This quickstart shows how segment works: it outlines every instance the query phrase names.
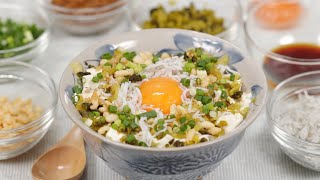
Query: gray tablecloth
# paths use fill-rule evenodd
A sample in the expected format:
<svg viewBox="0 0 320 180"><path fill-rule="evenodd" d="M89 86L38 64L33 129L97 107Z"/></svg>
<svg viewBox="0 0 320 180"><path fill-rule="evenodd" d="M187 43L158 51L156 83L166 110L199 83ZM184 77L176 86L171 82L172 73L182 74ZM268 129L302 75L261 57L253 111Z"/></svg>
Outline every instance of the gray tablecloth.
<svg viewBox="0 0 320 180"><path fill-rule="evenodd" d="M263 112L254 123L247 131L245 136L237 149L228 157L224 161L215 171L205 177L204 180L275 180L316 180L320 179L320 173L306 169L295 163L285 155L272 137L269 130L265 114ZM96 41L107 37L107 36L127 30L127 24L124 22L110 32L96 36L81 37L77 36L73 36L57 30L53 32L50 44L48 49L45 53L31 63L39 66L48 72L53 78L58 86L61 75L63 71L73 57ZM10 160L0 161L0 180L20 180L31 179L31 175L30 170L35 159L63 137L68 132L72 126L72 122L67 117L59 102L56 119L45 137L32 149L28 152L20 156ZM95 156L91 150L87 148L87 167L82 179L85 180L125 180L109 168L99 157ZM244 41L239 41L238 46L244 47L242 43ZM20 2L25 2L28 0L20 0ZM0 0L7 2L12 0Z"/></svg>

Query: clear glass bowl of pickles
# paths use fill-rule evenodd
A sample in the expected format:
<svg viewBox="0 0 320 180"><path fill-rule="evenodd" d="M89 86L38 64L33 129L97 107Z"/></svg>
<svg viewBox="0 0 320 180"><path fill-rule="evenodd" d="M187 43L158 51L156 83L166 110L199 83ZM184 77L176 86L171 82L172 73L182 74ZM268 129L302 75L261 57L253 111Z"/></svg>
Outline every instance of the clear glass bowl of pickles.
<svg viewBox="0 0 320 180"><path fill-rule="evenodd" d="M186 0L182 1L174 0L156 0L146 3L142 0L137 0L132 2L131 3L131 11L132 29L137 30L155 28L172 28L192 30L210 34L230 41L234 41L238 37L240 29L242 25L242 11L241 6L238 0Z"/></svg>
<svg viewBox="0 0 320 180"><path fill-rule="evenodd" d="M15 61L30 61L35 58L44 51L45 51L48 46L49 41L50 29L49 31L50 24L46 14L39 9L25 6L23 4L11 3L2 3L0 6L0 61L4 60Z"/></svg>

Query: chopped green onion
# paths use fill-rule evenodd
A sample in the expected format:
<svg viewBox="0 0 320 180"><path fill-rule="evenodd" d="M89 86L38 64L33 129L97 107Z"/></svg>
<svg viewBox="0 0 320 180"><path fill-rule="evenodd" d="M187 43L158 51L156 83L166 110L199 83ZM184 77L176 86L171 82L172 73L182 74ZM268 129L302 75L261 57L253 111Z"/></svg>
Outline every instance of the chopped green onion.
<svg viewBox="0 0 320 180"><path fill-rule="evenodd" d="M214 106L217 107L222 108L226 106L225 102L219 101L217 102L215 102Z"/></svg>
<svg viewBox="0 0 320 180"><path fill-rule="evenodd" d="M135 140L136 142L136 139L134 135L132 134L131 134L127 136L126 141L126 142L130 144L134 142Z"/></svg>
<svg viewBox="0 0 320 180"><path fill-rule="evenodd" d="M129 114L129 119L134 120L135 120L135 115L133 114ZM130 111L131 111L131 110L130 109Z"/></svg>
<svg viewBox="0 0 320 180"><path fill-rule="evenodd" d="M142 80L143 79L146 79L148 77L145 75L141 75Z"/></svg>
<svg viewBox="0 0 320 180"><path fill-rule="evenodd" d="M221 93L221 98L226 99L227 99L228 96L226 91L224 90L222 90Z"/></svg>
<svg viewBox="0 0 320 180"><path fill-rule="evenodd" d="M112 105L109 105L108 107L108 111L111 113L116 113L117 111L117 107Z"/></svg>
<svg viewBox="0 0 320 180"><path fill-rule="evenodd" d="M96 83L100 81L103 77L102 73L97 73L97 75L92 78L92 81Z"/></svg>
<svg viewBox="0 0 320 180"><path fill-rule="evenodd" d="M118 128L121 124L121 120L118 119L114 121L114 124L118 126Z"/></svg>
<svg viewBox="0 0 320 180"><path fill-rule="evenodd" d="M185 117L181 117L179 120L180 123L182 124L186 122L187 118Z"/></svg>
<svg viewBox="0 0 320 180"><path fill-rule="evenodd" d="M214 108L214 105L211 103L207 104L202 106L202 112L205 114L209 114L211 110L215 109Z"/></svg>
<svg viewBox="0 0 320 180"><path fill-rule="evenodd" d="M186 86L184 87L189 87L190 85L190 79L182 78L180 82L182 83L182 85Z"/></svg>
<svg viewBox="0 0 320 180"><path fill-rule="evenodd" d="M123 58L124 56L127 60L132 61L135 56L136 56L136 52L132 51L133 52L126 52L123 54Z"/></svg>
<svg viewBox="0 0 320 180"><path fill-rule="evenodd" d="M203 105L205 105L211 102L212 100L212 98L208 96L202 96L202 97L201 101Z"/></svg>
<svg viewBox="0 0 320 180"><path fill-rule="evenodd" d="M133 129L135 129L139 126L133 121L130 122L130 127Z"/></svg>
<svg viewBox="0 0 320 180"><path fill-rule="evenodd" d="M73 92L77 94L81 94L82 90L82 88L81 87L76 85L77 86L75 86L72 88Z"/></svg>
<svg viewBox="0 0 320 180"><path fill-rule="evenodd" d="M128 119L127 115L123 114L119 114L121 115L118 115L120 120L125 121L123 120L128 120Z"/></svg>
<svg viewBox="0 0 320 180"><path fill-rule="evenodd" d="M106 123L106 120L104 116L100 116L99 119L100 123L102 124Z"/></svg>
<svg viewBox="0 0 320 180"><path fill-rule="evenodd" d="M101 56L101 60L102 59L110 60L112 57L111 53L108 52L104 54Z"/></svg>
<svg viewBox="0 0 320 180"><path fill-rule="evenodd" d="M214 64L212 63L208 63L208 65L207 63L205 67L207 72L211 72L209 71L213 68Z"/></svg>
<svg viewBox="0 0 320 180"><path fill-rule="evenodd" d="M116 70L121 70L125 69L125 66L120 63L119 63L115 66Z"/></svg>
<svg viewBox="0 0 320 180"><path fill-rule="evenodd" d="M157 132L163 129L164 129L164 123L165 123L164 119L159 119L156 125L155 124L155 129Z"/></svg>
<svg viewBox="0 0 320 180"><path fill-rule="evenodd" d="M201 101L203 96L197 95L194 97L197 101Z"/></svg>
<svg viewBox="0 0 320 180"><path fill-rule="evenodd" d="M139 114L139 117L146 117L148 119L157 117L157 114L155 110L153 110L151 111Z"/></svg>
<svg viewBox="0 0 320 180"><path fill-rule="evenodd" d="M220 84L226 84L227 83L226 79L223 78L218 81Z"/></svg>
<svg viewBox="0 0 320 180"><path fill-rule="evenodd" d="M112 66L112 64L108 62L107 62L103 65L106 66Z"/></svg>
<svg viewBox="0 0 320 180"><path fill-rule="evenodd" d="M210 57L210 62L215 63L218 61L218 57Z"/></svg>
<svg viewBox="0 0 320 180"><path fill-rule="evenodd" d="M195 120L190 120L187 124L192 128L194 128L196 124Z"/></svg>
<svg viewBox="0 0 320 180"><path fill-rule="evenodd" d="M119 128L114 122L111 126L114 130L118 130Z"/></svg>
<svg viewBox="0 0 320 180"><path fill-rule="evenodd" d="M99 82L100 79L96 76L95 76L92 78L92 82L96 83Z"/></svg>
<svg viewBox="0 0 320 180"><path fill-rule="evenodd" d="M183 68L183 71L186 72L191 73L192 69L196 68L195 67L195 64L190 62L189 62L185 63L185 64Z"/></svg>
<svg viewBox="0 0 320 180"><path fill-rule="evenodd" d="M230 76L230 81L234 81L235 79L235 75L232 73Z"/></svg>
<svg viewBox="0 0 320 180"><path fill-rule="evenodd" d="M206 94L205 93L202 89L196 89L196 95L202 96Z"/></svg>
<svg viewBox="0 0 320 180"><path fill-rule="evenodd" d="M171 114L170 116L169 114L169 119L172 119L176 117L175 114Z"/></svg>
<svg viewBox="0 0 320 180"><path fill-rule="evenodd" d="M138 146L147 147L147 144L145 142L139 141Z"/></svg>
<svg viewBox="0 0 320 180"><path fill-rule="evenodd" d="M128 127L130 125L130 121L126 119L124 119L122 123L125 127Z"/></svg>
<svg viewBox="0 0 320 180"><path fill-rule="evenodd" d="M147 67L147 65L145 64L140 64L140 65L143 69Z"/></svg>
<svg viewBox="0 0 320 180"><path fill-rule="evenodd" d="M152 62L155 63L159 61L159 57L155 55L154 55L152 59Z"/></svg>
<svg viewBox="0 0 320 180"><path fill-rule="evenodd" d="M210 90L214 90L214 84L209 84L207 88Z"/></svg>
<svg viewBox="0 0 320 180"><path fill-rule="evenodd" d="M123 111L126 113L130 113L131 111L130 107L127 105L126 105L123 107Z"/></svg>
<svg viewBox="0 0 320 180"><path fill-rule="evenodd" d="M195 52L198 57L200 57L203 53L203 49L201 48L195 48Z"/></svg>
<svg viewBox="0 0 320 180"><path fill-rule="evenodd" d="M93 113L95 117L100 116L100 112L96 111L93 111Z"/></svg>
<svg viewBox="0 0 320 180"><path fill-rule="evenodd" d="M184 124L180 127L180 132L183 133L188 129L188 125Z"/></svg>
<svg viewBox="0 0 320 180"><path fill-rule="evenodd" d="M104 78L103 77L102 73L100 72L101 73L97 73L97 77L100 79Z"/></svg>

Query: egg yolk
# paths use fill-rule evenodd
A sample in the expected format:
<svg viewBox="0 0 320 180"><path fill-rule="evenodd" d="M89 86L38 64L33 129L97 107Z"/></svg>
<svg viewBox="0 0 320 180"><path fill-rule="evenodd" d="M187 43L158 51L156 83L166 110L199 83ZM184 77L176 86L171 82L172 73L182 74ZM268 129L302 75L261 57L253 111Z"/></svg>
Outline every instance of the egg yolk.
<svg viewBox="0 0 320 180"><path fill-rule="evenodd" d="M142 104L154 108L160 108L163 113L165 114L169 114L171 105L174 104L178 105L182 104L181 95L182 95L182 91L180 87L178 82L169 78L161 77L157 78L153 78L145 82L144 82L140 85L140 89L142 96ZM149 109L145 109L147 110L151 110L150 107Z"/></svg>
<svg viewBox="0 0 320 180"><path fill-rule="evenodd" d="M302 5L297 1L293 1L283 0L281 1L273 1L266 3L260 7L257 11L255 15L258 21L263 25L269 28L287 28L292 26L296 24L296 23L299 19L301 15L303 10Z"/></svg>

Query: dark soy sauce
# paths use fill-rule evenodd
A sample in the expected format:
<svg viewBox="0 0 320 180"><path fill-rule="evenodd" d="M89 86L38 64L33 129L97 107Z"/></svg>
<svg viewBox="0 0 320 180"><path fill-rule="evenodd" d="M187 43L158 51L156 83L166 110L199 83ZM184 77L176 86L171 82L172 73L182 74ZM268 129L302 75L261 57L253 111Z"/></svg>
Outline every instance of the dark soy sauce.
<svg viewBox="0 0 320 180"><path fill-rule="evenodd" d="M272 59L271 57L266 57L264 61L264 65L263 66L267 75L269 79L269 83L271 83L274 85L294 75L309 71L320 70L320 65L300 65L287 63ZM308 61L320 61L320 46L312 44L302 43L295 43L297 44L292 44L281 46L277 48L274 49L273 52L284 56L295 58L308 59Z"/></svg>

